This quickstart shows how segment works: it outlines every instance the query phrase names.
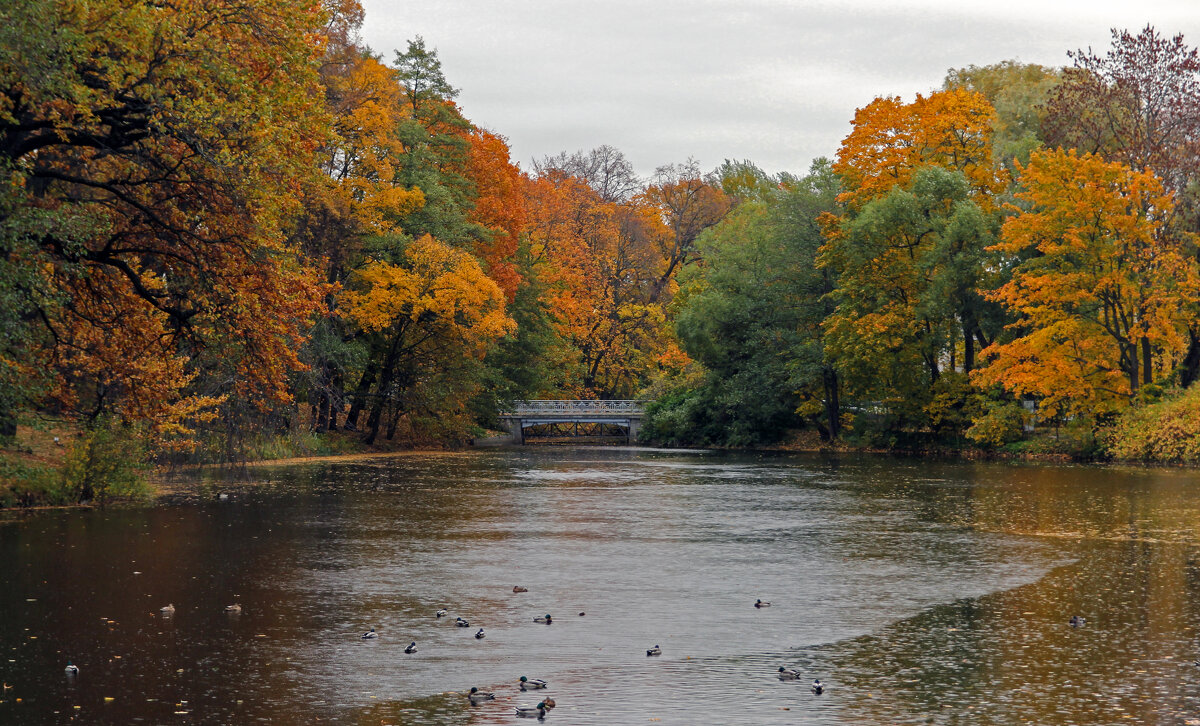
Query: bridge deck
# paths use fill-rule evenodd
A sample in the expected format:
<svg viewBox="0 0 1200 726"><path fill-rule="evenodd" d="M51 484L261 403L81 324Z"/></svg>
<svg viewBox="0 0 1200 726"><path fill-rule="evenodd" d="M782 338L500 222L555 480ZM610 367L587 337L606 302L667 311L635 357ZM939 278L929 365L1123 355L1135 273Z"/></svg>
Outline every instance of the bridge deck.
<svg viewBox="0 0 1200 726"><path fill-rule="evenodd" d="M618 426L626 430L629 442L635 440L647 402L639 400L534 400L516 402L513 411L501 414L500 418L507 423L515 443L524 443L525 437L524 430L534 426L553 426L565 424L604 424Z"/></svg>

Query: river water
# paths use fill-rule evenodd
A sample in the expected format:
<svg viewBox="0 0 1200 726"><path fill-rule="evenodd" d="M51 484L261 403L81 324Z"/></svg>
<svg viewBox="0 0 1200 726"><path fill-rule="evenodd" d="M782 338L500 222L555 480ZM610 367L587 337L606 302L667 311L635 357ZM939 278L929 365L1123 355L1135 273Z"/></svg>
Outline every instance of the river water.
<svg viewBox="0 0 1200 726"><path fill-rule="evenodd" d="M545 721L558 724L1200 724L1200 491L1196 472L906 460L867 457L753 456L627 448L532 448L386 457L251 469L250 480L179 482L180 493L156 507L44 513L0 522L0 724L485 724L518 723L513 706L533 706L542 696L517 690L519 676L545 679L556 705ZM463 694L472 686L496 693L496 700L472 708ZM781 682L778 667L799 668L802 681ZM827 686L820 696L808 688L814 677ZM68 660L81 668L77 677L63 674ZM1072 614L1087 618L1083 628L1067 625ZM379 638L359 638L371 626Z"/></svg>

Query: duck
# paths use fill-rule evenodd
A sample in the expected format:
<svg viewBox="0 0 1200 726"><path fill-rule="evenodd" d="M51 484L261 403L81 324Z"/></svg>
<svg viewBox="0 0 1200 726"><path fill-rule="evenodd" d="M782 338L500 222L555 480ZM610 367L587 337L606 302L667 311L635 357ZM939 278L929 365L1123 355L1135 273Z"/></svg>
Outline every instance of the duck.
<svg viewBox="0 0 1200 726"><path fill-rule="evenodd" d="M372 627L361 635L361 639L374 639L378 637L377 633L373 627Z"/></svg>
<svg viewBox="0 0 1200 726"><path fill-rule="evenodd" d="M232 615L236 615L241 614L242 610L242 606L238 603L234 603L229 605L224 608L224 612Z"/></svg>
<svg viewBox="0 0 1200 726"><path fill-rule="evenodd" d="M656 644L653 648L646 650L647 656L657 656L662 654L662 651L659 645Z"/></svg>
<svg viewBox="0 0 1200 726"><path fill-rule="evenodd" d="M471 687L468 697L469 700L472 705L477 705L486 701L495 699L494 693L481 691L476 687Z"/></svg>
<svg viewBox="0 0 1200 726"><path fill-rule="evenodd" d="M518 585L513 587L512 592L515 593L523 593L528 592L527 588Z"/></svg>
<svg viewBox="0 0 1200 726"><path fill-rule="evenodd" d="M519 682L521 691L539 689L544 689L548 687L548 683L546 681L538 679L530 679L525 676L520 676Z"/></svg>
<svg viewBox="0 0 1200 726"><path fill-rule="evenodd" d="M80 671L79 667L75 665L70 661L65 667L64 672L68 675L77 675Z"/></svg>
<svg viewBox="0 0 1200 726"><path fill-rule="evenodd" d="M543 699L544 708L547 712L553 709L557 705L553 698L547 697Z"/></svg>
<svg viewBox="0 0 1200 726"><path fill-rule="evenodd" d="M781 666L778 670L778 676L780 680L796 680L800 678L801 672L797 669L791 669Z"/></svg>
<svg viewBox="0 0 1200 726"><path fill-rule="evenodd" d="M1078 615L1073 615L1068 622L1070 626L1076 628L1084 626L1086 623L1086 619Z"/></svg>
<svg viewBox="0 0 1200 726"><path fill-rule="evenodd" d="M417 652L417 648L414 640L412 643L403 650L407 654L412 654Z"/></svg>
<svg viewBox="0 0 1200 726"><path fill-rule="evenodd" d="M811 688L812 692L816 695L820 695L823 693L824 687L819 679L814 679Z"/></svg>
<svg viewBox="0 0 1200 726"><path fill-rule="evenodd" d="M754 607L759 608L770 607L772 603L763 601L761 599L757 599Z"/></svg>
<svg viewBox="0 0 1200 726"><path fill-rule="evenodd" d="M482 639L486 637L483 628L479 628L479 629L475 635L474 634L475 639Z"/></svg>
<svg viewBox="0 0 1200 726"><path fill-rule="evenodd" d="M457 627L469 627L470 625L469 621L466 620L461 617L456 617L455 623Z"/></svg>
<svg viewBox="0 0 1200 726"><path fill-rule="evenodd" d="M160 607L160 612L163 616L168 617L173 616L175 612L176 608L173 604L169 604L161 608Z"/></svg>
<svg viewBox="0 0 1200 726"><path fill-rule="evenodd" d="M546 614L544 617L538 617L533 620L537 623L552 624L552 618L550 614Z"/></svg>
<svg viewBox="0 0 1200 726"><path fill-rule="evenodd" d="M435 616L436 618L440 618L446 615L448 610L444 609L440 609L436 611Z"/></svg>
<svg viewBox="0 0 1200 726"><path fill-rule="evenodd" d="M516 715L519 717L534 718L544 718L546 714L545 702L539 702L535 707L516 707Z"/></svg>
<svg viewBox="0 0 1200 726"><path fill-rule="evenodd" d="M229 501L230 497L228 493L223 492L218 494L218 501L225 502Z"/></svg>

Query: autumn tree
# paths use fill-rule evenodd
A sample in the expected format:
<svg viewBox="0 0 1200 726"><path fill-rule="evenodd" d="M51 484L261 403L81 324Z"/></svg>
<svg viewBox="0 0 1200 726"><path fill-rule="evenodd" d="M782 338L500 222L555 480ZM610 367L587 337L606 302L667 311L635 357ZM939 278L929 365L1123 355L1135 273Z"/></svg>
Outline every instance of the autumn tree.
<svg viewBox="0 0 1200 726"><path fill-rule="evenodd" d="M329 128L316 80L324 13L311 3L256 0L177 5L146 2L56 2L35 0L6 6L0 26L0 174L0 249L14 274L0 280L4 297L15 302L8 315L22 332L0 355L7 381L24 365L49 368L55 383L49 391L64 410L92 419L110 416L149 423L160 437L186 437L186 422L228 395L286 401L288 373L301 367L295 353L322 295L317 279L282 234L297 207L296 186L314 172L314 154ZM18 400L9 390L0 400Z"/></svg>
<svg viewBox="0 0 1200 726"><path fill-rule="evenodd" d="M995 110L992 134L993 159L1011 172L1014 161L1024 164L1028 163L1030 153L1044 143L1043 128L1047 111L1045 103L1059 82L1060 74L1058 70L1035 64L1025 64L1014 61L1004 61L986 66L971 66L949 70L943 86L944 90L961 89L980 93Z"/></svg>
<svg viewBox="0 0 1200 726"><path fill-rule="evenodd" d="M826 349L849 385L868 400L882 401L910 423L945 420L948 407L961 412L967 394L964 375L975 365L975 351L991 343L1000 325L996 311L977 291L989 267L984 251L997 231L997 196L1005 187L1005 175L992 161L993 110L980 93L954 88L906 104L895 98L880 98L856 113L853 130L843 143L833 169L841 177L845 191L838 197L846 211L825 218L826 241L818 262L837 276L838 285L831 295L837 308L825 323Z"/></svg>
<svg viewBox="0 0 1200 726"><path fill-rule="evenodd" d="M1157 175L1176 200L1173 222L1184 232L1200 232L1200 198L1196 193L1196 183L1200 176L1200 54L1179 35L1168 38L1149 25L1136 34L1113 28L1111 49L1101 57L1088 49L1070 53L1073 63L1047 104L1047 127L1051 143L1098 154L1138 171L1148 170ZM1200 324L1189 327L1189 349L1182 368L1181 381L1186 387L1200 376Z"/></svg>
<svg viewBox="0 0 1200 726"><path fill-rule="evenodd" d="M994 207L994 196L1005 188L1008 179L993 165L991 139L995 111L982 94L961 87L918 97L907 105L899 97L882 97L856 111L851 132L843 141L832 169L842 177L845 188L841 201L853 209L885 194L895 186L906 187L917 169L927 165L936 165L961 172L968 181L973 198L985 207Z"/></svg>
<svg viewBox="0 0 1200 726"><path fill-rule="evenodd" d="M1011 327L1017 337L984 351L990 363L974 375L982 385L1000 385L1017 396L1036 396L1047 415L1078 415L1089 418L1122 409L1142 386L1164 377L1179 360L1185 347L1183 311L1198 297L1196 266L1166 223L1173 202L1155 175L1089 154L1057 150L1034 153L1028 166L1021 170L1019 199L1028 209L1005 223L1000 241L993 247L1015 266L1010 280L989 295L1020 316Z"/></svg>
<svg viewBox="0 0 1200 726"><path fill-rule="evenodd" d="M521 278L516 258L519 245L527 225L526 182L519 168L511 162L508 145L504 138L485 130L475 130L470 137L468 175L472 182L476 193L468 220L484 228L485 233L476 243L475 254L484 264L489 276L501 287L510 301L514 300Z"/></svg>
<svg viewBox="0 0 1200 726"><path fill-rule="evenodd" d="M661 220L650 207L606 202L583 180L554 170L536 178L530 188L531 219L529 237L531 254L544 271L548 306L564 348L560 350L571 381L567 386L573 395L591 397L628 397L636 394L668 340L665 311L648 296L658 278L659 261L654 236L663 232Z"/></svg>
<svg viewBox="0 0 1200 726"><path fill-rule="evenodd" d="M669 301L671 284L677 272L684 266L698 258L695 241L703 231L719 222L732 207L732 200L722 189L704 178L694 160L684 164L667 165L657 168L653 182L639 196L638 201L652 209L662 221L667 233L654 235L660 259L658 275L650 292L650 302Z"/></svg>
<svg viewBox="0 0 1200 726"><path fill-rule="evenodd" d="M364 258L364 250L373 238L398 232L401 222L426 203L422 190L396 182L397 165L406 150L396 129L409 117L410 107L396 72L358 42L357 30L362 18L361 8L351 0L340 0L327 24L325 52L320 71L326 105L332 121L332 131L317 155L321 174L310 180L303 193L303 210L291 235L314 263L321 264L327 284L343 286ZM344 401L344 388L363 353L355 331L337 313L337 297L331 293L324 296L326 314L313 329L302 356L309 367L298 392L308 400L313 427L319 431L338 428Z"/></svg>
<svg viewBox="0 0 1200 726"><path fill-rule="evenodd" d="M493 343L512 330L513 322L505 313L505 296L471 255L426 235L405 245L398 261L374 261L359 269L341 298L342 313L371 337L373 355L369 364L369 388L356 398L355 406L367 411L366 442L374 442L383 426L389 439L393 437L403 416L414 429L453 434L462 429L470 412L466 407L478 381L475 369Z"/></svg>

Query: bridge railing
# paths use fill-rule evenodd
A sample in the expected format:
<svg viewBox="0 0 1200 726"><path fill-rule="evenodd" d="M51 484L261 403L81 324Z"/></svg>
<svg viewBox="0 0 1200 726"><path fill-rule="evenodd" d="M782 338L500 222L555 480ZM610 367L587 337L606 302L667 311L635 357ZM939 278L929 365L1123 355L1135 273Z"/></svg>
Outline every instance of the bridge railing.
<svg viewBox="0 0 1200 726"><path fill-rule="evenodd" d="M647 401L639 400L533 400L515 402L513 414L520 416L529 415L558 414L562 415L579 414L601 415L640 414L644 413Z"/></svg>

